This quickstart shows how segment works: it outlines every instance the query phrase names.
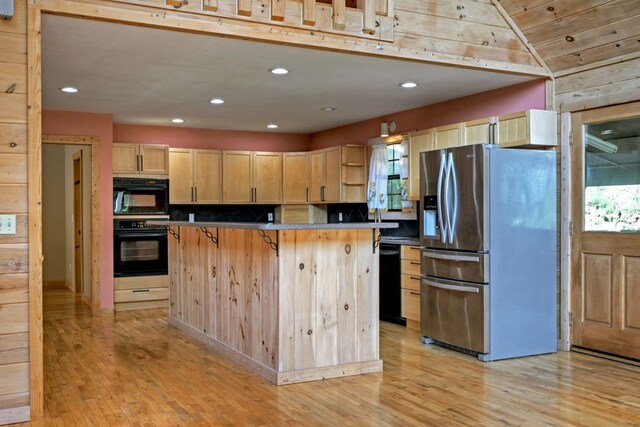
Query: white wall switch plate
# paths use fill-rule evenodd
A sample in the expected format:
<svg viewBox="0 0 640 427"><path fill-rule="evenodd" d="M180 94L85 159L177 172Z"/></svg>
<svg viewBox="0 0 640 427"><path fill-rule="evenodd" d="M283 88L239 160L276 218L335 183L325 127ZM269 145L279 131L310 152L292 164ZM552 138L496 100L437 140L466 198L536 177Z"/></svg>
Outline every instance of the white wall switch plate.
<svg viewBox="0 0 640 427"><path fill-rule="evenodd" d="M339 214L338 221L341 222L343 221L343 214L340 212Z"/></svg>
<svg viewBox="0 0 640 427"><path fill-rule="evenodd" d="M273 213L269 212L268 215L268 221L271 222L273 221Z"/></svg>
<svg viewBox="0 0 640 427"><path fill-rule="evenodd" d="M16 214L10 215L0 215L0 234L16 234Z"/></svg>

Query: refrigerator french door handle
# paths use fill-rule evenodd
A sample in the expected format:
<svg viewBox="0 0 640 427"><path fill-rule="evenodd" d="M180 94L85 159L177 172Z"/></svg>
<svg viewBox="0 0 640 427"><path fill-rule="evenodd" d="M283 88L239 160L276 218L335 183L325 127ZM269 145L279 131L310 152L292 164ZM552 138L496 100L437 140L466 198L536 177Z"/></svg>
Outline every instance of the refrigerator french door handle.
<svg viewBox="0 0 640 427"><path fill-rule="evenodd" d="M480 289L475 287L461 286L451 285L434 282L423 278L423 283L431 287L460 292L473 293L479 293Z"/></svg>
<svg viewBox="0 0 640 427"><path fill-rule="evenodd" d="M455 233L457 216L458 206L458 199L457 184L455 164L454 162L453 155L449 152L449 157L450 179L453 185L453 197L451 198L453 202L452 214L450 210L449 212L450 216L448 217L450 221L449 228L449 243L453 243Z"/></svg>
<svg viewBox="0 0 640 427"><path fill-rule="evenodd" d="M448 158L446 158L446 164L444 184L444 198L446 201L445 207L446 215L446 227L447 233L445 233L445 238L442 243L446 243L446 238L448 234L449 238L449 243L453 243L453 238L451 216L451 208L450 204L451 198L450 186L452 169L453 159L452 161L453 156L451 152L448 153Z"/></svg>
<svg viewBox="0 0 640 427"><path fill-rule="evenodd" d="M444 151L441 151L441 159L438 178L437 191L438 218L440 230L442 243L446 243L446 236L447 232L443 218L443 205L445 201L442 197L442 192L443 176L445 171L446 159L446 155Z"/></svg>

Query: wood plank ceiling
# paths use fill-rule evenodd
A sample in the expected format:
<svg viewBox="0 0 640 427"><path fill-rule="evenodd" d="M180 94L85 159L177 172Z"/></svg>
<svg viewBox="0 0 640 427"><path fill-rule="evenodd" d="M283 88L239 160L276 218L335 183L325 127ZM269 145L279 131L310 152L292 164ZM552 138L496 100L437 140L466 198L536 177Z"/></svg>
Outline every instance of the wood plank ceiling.
<svg viewBox="0 0 640 427"><path fill-rule="evenodd" d="M499 0L500 4L510 16L551 70L557 75L564 75L572 72L638 56L640 56L640 0Z"/></svg>

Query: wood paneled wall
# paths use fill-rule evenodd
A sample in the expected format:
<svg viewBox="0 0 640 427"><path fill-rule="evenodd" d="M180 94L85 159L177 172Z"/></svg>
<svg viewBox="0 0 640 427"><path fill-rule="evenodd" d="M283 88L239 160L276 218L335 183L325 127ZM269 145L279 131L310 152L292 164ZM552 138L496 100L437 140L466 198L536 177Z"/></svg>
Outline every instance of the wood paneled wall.
<svg viewBox="0 0 640 427"><path fill-rule="evenodd" d="M0 195L0 214L17 214L17 233L13 235L0 235L0 424L29 420L29 364L28 269L29 261L28 257L27 152L27 0L15 0L15 15L11 21L0 20Z"/></svg>
<svg viewBox="0 0 640 427"><path fill-rule="evenodd" d="M263 2L256 0L246 2L249 15L237 16L236 1L218 1L213 9L211 2L193 1L176 8L172 1L162 0L91 0L80 2L73 0L36 0L35 5L45 10L54 10L58 13L163 28L179 28L218 35L340 51L374 56L400 58L425 62L546 77L550 74L531 52L529 47L511 27L491 0L459 0L455 2L444 0L394 0L389 3L389 15L379 12L372 15L379 26L373 31L363 31L362 18L354 20L350 17L357 9L346 8L346 26L343 31L327 27L333 18L332 7L323 3L315 4L317 12L315 25L305 25L302 21L301 1L295 0ZM272 16L276 9L285 16L279 21ZM384 45L383 51L376 48L379 40ZM359 29L355 33L353 25Z"/></svg>

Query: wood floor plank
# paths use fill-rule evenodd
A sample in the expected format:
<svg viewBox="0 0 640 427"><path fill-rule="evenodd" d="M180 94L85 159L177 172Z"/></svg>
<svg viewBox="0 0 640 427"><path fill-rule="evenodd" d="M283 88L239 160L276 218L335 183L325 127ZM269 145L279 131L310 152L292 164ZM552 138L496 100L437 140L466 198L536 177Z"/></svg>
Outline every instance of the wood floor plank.
<svg viewBox="0 0 640 427"><path fill-rule="evenodd" d="M44 289L44 355L45 425L152 426L187 425L397 425L415 426L432 425L461 426L531 425L578 426L632 426L640 419L640 368L579 353L562 353L485 363L469 356L439 347L420 344L419 332L381 322L380 355L384 362L384 372L294 385L274 386L231 360L213 353L203 345L166 324L167 308L118 313L113 317L90 317L90 310L83 310L81 299L62 286Z"/></svg>

